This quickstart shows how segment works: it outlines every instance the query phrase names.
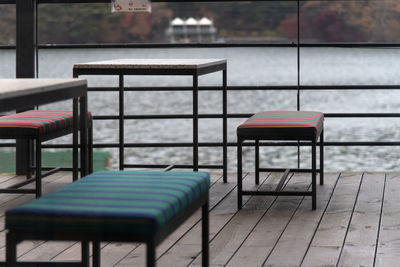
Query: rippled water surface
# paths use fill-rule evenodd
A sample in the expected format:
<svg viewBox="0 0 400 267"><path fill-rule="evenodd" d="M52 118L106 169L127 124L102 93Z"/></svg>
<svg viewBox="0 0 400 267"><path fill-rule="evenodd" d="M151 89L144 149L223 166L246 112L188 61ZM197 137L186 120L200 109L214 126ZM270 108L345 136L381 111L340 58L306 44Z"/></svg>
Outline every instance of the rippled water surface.
<svg viewBox="0 0 400 267"><path fill-rule="evenodd" d="M101 60L121 58L226 58L228 62L228 85L295 85L297 81L297 58L296 49L288 48L231 48L195 49L47 49L39 52L39 77L72 77L72 64ZM301 51L301 83L305 85L384 84L400 84L400 49L308 48ZM335 90L323 91L301 91L301 110L318 110L331 113L357 112L382 112L395 113L400 111L400 91L392 90ZM326 147L325 166L326 170L363 170L380 171L399 170L400 147L354 147ZM372 118L351 118L343 119L327 118L325 124L325 140L330 141L400 141L400 119ZM192 109L192 96L190 92L127 92L125 98L125 114L165 114L190 113ZM126 142L158 142L191 141L192 125L191 120L130 120L125 123ZM296 110L297 91L236 91L228 93L228 113L251 113L267 110ZM126 148L126 161L130 163L161 163L174 164L191 163L192 153L191 148ZM297 149L289 147L261 148L263 166L285 167L295 164ZM127 86L190 86L192 82L190 77L130 76L125 79ZM118 93L91 92L89 96L89 107L95 115L117 114L118 106ZM118 124L112 121L95 121L95 143L118 142ZM200 142L222 140L222 130L221 121L217 119L202 119L199 123ZM219 113L222 109L220 92L199 92L199 113ZM5 78L15 77L15 53L9 50L0 50L0 77ZM200 164L220 164L222 154L220 148L200 148ZM86 76L91 86L118 86L118 78L115 76ZM221 72L203 76L199 80L200 85L221 85ZM229 119L228 124L229 141L234 142L236 126L244 119ZM245 167L251 171L254 158L252 148L245 148ZM236 171L236 148L229 148L229 170ZM305 167L310 160L307 148L302 148L302 163ZM118 167L118 150L109 149L113 156L113 166Z"/></svg>

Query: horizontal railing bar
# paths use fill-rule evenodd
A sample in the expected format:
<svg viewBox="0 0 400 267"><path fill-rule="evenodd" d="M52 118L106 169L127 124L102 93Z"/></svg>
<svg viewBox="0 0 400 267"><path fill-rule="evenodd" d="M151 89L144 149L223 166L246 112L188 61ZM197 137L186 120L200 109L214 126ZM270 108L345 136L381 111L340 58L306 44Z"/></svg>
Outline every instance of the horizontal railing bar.
<svg viewBox="0 0 400 267"><path fill-rule="evenodd" d="M328 117L347 118L352 118L350 117L359 118L366 118L381 117L385 117L389 118L394 117L400 117L400 113L324 113L324 117Z"/></svg>
<svg viewBox="0 0 400 267"><path fill-rule="evenodd" d="M138 120L143 119L193 119L194 117L193 115L189 114L150 114L146 115L127 115L123 116L125 120L130 119L134 119ZM95 120L115 120L119 119L119 115L97 115L92 117ZM199 114L198 117L201 118L222 118L224 114ZM227 116L229 118L247 118L253 115L254 114L232 114Z"/></svg>
<svg viewBox="0 0 400 267"><path fill-rule="evenodd" d="M0 147L14 147L17 145L14 143L2 143L1 142Z"/></svg>
<svg viewBox="0 0 400 267"><path fill-rule="evenodd" d="M400 113L324 113L324 117L337 118L353 118L351 117L358 118L371 118L380 117L385 118L400 117ZM237 113L239 114L228 114L227 117L230 118L247 118L255 114L248 113L242 114Z"/></svg>
<svg viewBox="0 0 400 267"><path fill-rule="evenodd" d="M272 48L276 47L289 48L294 48L298 45L294 42L236 42L214 43L199 43L193 42L191 43L102 43L96 44L92 43L84 44L41 44L37 45L39 49L86 49L101 48L105 49L126 48L189 48L221 48L250 47L248 48L257 47L261 47ZM298 46L306 48L327 48L331 47L344 48L400 48L400 43L394 42L389 42L385 43L381 42L303 42ZM0 45L0 49L16 49L15 45L4 44L6 45Z"/></svg>
<svg viewBox="0 0 400 267"><path fill-rule="evenodd" d="M400 113L324 113L324 117L341 118L377 118L375 117L385 118L400 117ZM147 119L191 119L195 117L190 114L148 114L146 115L127 115L123 116L124 120L131 120L136 119L134 120ZM119 116L115 115L97 115L92 118L95 120L115 120L119 119ZM201 118L214 118L218 119L223 117L223 114L199 114L198 117ZM227 117L230 118L247 118L255 114L228 114Z"/></svg>
<svg viewBox="0 0 400 267"><path fill-rule="evenodd" d="M126 115L125 114L124 119L130 120L128 119L181 119L193 119L195 115L187 114L168 114L164 115L158 114L149 114L147 115ZM115 115L114 116L106 115L98 115L93 117L93 119L98 120L102 120L119 119L119 116ZM198 117L201 118L221 118L224 116L221 114L199 114Z"/></svg>
<svg viewBox="0 0 400 267"><path fill-rule="evenodd" d="M124 167L129 168L159 168L163 169L167 168L172 165L170 164L124 164ZM201 165L201 163L198 167L203 169L207 168L208 169L216 169L223 168L223 166L221 165ZM182 164L178 165L173 165L173 168L193 168L193 165L189 164L185 165L186 164Z"/></svg>
<svg viewBox="0 0 400 267"><path fill-rule="evenodd" d="M324 113L324 117L335 118L395 118L400 117L400 113ZM160 119L192 119L195 117L190 114L148 114L146 115L125 115L123 120ZM92 117L95 120L118 120L120 116L116 115L97 115ZM223 114L200 114L197 116L201 119L218 119L223 118ZM228 114L227 117L230 118L247 118L255 114L253 113L238 113L236 114ZM14 143L4 143L0 145L0 147L6 147L14 145Z"/></svg>
<svg viewBox="0 0 400 267"><path fill-rule="evenodd" d="M323 146L400 146L400 141L335 141L326 141ZM135 148L158 147L193 147L193 143L185 143L181 142L173 143L160 143L154 142L152 143L125 143L125 147ZM310 146L311 142L300 142L299 144L296 142L264 142L260 141L260 146L298 146L296 145L305 146ZM95 148L118 148L120 144L116 143L97 143L92 145ZM58 148L56 149L64 148L69 149L73 148L71 144L45 144L41 147L46 148ZM220 147L224 144L221 142L199 142L199 147ZM236 147L238 143L234 142L228 142L227 145L231 147ZM5 145L1 144L0 147L15 147L15 143ZM243 142L243 146L254 146L254 143Z"/></svg>
<svg viewBox="0 0 400 267"><path fill-rule="evenodd" d="M37 0L38 5L39 4L50 4L71 3L109 3L109 0ZM297 0L195 0L190 2L283 2L281 1L290 2L297 2ZM188 2L187 0L152 0L152 2ZM1 4L15 4L17 0L2 0ZM333 0L298 0L301 2L310 2L314 1L323 2L329 2ZM337 0L338 2L342 1L347 2L351 1L354 2L365 2L365 0ZM368 0L371 2L378 2L382 0L380 0Z"/></svg>
<svg viewBox="0 0 400 267"><path fill-rule="evenodd" d="M382 142L372 141L331 141L327 142L324 142L324 146L400 146L400 141L380 141ZM193 143L161 143L153 142L151 143L124 143L125 147L130 148L136 148L159 147L193 147ZM260 146L296 146L299 144L296 142L260 142ZM97 143L92 145L95 148L118 148L120 144L116 143ZM221 142L199 142L199 147L220 147L224 144ZM43 145L43 148L65 148L68 146L68 148L72 148L72 145L62 145L53 144L51 145ZM231 147L236 147L238 143L234 142L228 142L227 145ZM310 146L312 143L300 142L299 146ZM249 143L245 142L242 146L254 146L254 143Z"/></svg>
<svg viewBox="0 0 400 267"><path fill-rule="evenodd" d="M386 85L382 84L370 85L364 85L360 84L358 85L300 85L299 87L295 85L273 85L251 86L228 86L227 89L229 91L243 91L266 90L277 90L281 91L290 90L333 90L400 90L400 85ZM173 87L163 87L160 86L156 87L125 87L124 91L151 91L155 92L168 91L185 91L192 92L194 88L185 86ZM114 87L89 87L88 90L94 92L118 92L120 88ZM221 91L221 87L215 86L199 86L199 91Z"/></svg>
<svg viewBox="0 0 400 267"><path fill-rule="evenodd" d="M199 43L193 42L195 43L130 43L126 44L120 43L98 44L40 44L39 48L88 48L176 48L184 47L207 48L232 47L297 47L297 43L293 42L237 42L215 43ZM301 42L299 47L311 47L309 48L328 47L353 48L396 48L400 47L400 43L394 42L345 42Z"/></svg>

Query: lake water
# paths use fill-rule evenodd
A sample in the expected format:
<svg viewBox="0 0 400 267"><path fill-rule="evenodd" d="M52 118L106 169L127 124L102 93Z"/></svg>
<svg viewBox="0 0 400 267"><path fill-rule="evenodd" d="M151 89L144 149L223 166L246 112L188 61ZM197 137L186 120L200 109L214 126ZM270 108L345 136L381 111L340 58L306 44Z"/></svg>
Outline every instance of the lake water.
<svg viewBox="0 0 400 267"><path fill-rule="evenodd" d="M39 52L39 77L72 77L72 65L77 63L120 58L226 58L228 62L228 85L295 85L297 81L297 50L292 48L194 48L148 49L116 49L47 49ZM305 85L384 84L400 84L400 49L348 48L307 48L301 50L301 83ZM330 90L328 91L306 91L301 93L301 109L333 113L350 112L381 112L394 113L400 111L400 90ZM325 169L332 171L358 170L385 171L400 170L400 148L396 147L325 147ZM325 141L400 141L400 119L375 118L352 118L344 119L326 118L325 123ZM172 142L176 141L191 142L192 120L132 120L125 123L126 142ZM153 114L190 113L192 108L191 92L128 92L125 99L126 114ZM228 93L228 113L253 113L266 110L296 110L296 91L237 91ZM192 153L191 148L135 148L126 150L126 162L131 163L161 163L172 164L191 163ZM291 164L295 166L297 149L290 147L261 148L262 166L286 167ZM126 78L126 86L191 86L191 77L135 76ZM89 97L89 107L95 115L117 114L118 104L117 93L90 92ZM110 121L95 121L95 143L118 142L117 123ZM221 92L199 92L199 113L221 113ZM221 120L203 119L199 121L200 141L221 141ZM0 50L0 78L15 78L15 53L11 50ZM200 148L199 156L200 164L221 164L222 158L221 148ZM116 76L88 76L89 86L118 86L118 80ZM200 77L199 81L200 85L220 85L222 74L218 73ZM230 143L236 141L235 129L244 119L228 119L228 134ZM253 150L245 147L245 168L252 171ZM236 171L236 148L229 148L229 170ZM302 148L302 166L309 166L309 153L307 148ZM113 167L118 168L118 149L109 149L113 157Z"/></svg>

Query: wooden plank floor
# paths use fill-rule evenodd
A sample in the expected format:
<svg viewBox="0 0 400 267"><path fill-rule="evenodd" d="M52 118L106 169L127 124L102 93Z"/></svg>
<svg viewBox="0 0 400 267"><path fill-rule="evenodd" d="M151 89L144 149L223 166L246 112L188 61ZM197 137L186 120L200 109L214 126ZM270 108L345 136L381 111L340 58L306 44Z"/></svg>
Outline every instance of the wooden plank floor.
<svg viewBox="0 0 400 267"><path fill-rule="evenodd" d="M318 206L316 211L311 211L311 199L307 197L277 197L263 196L245 197L243 210L238 211L236 207L236 174L230 174L228 183L224 184L220 174L213 173L210 200L210 258L211 266L393 266L399 266L400 256L400 173L360 173L326 173L325 185L318 187ZM201 266L200 251L200 212L197 212L161 244L157 248L158 266ZM20 260L77 260L80 256L80 244L75 242L65 242L25 241L18 246L18 255ZM131 243L102 243L102 266L144 266L145 246ZM262 173L260 186L254 185L254 174L248 172L243 179L245 189L265 190L278 183L280 174L272 173ZM0 216L4 218L4 211L32 199L32 195L2 194L0 198ZM285 186L285 190L308 190L310 178L307 174L296 174L291 176ZM48 192L71 181L71 175L67 173L60 173L44 179L44 190ZM4 220L1 218L0 247L0 262L5 260L5 239ZM0 177L0 185L7 185L23 178L4 175Z"/></svg>

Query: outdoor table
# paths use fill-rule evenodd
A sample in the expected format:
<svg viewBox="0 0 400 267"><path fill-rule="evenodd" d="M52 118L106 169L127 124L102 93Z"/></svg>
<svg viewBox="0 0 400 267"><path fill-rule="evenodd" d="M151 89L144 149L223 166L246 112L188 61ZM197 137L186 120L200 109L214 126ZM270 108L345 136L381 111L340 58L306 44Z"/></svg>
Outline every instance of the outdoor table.
<svg viewBox="0 0 400 267"><path fill-rule="evenodd" d="M78 138L78 128L80 128L81 134L80 138L81 152L81 176L87 175L88 171L87 134L88 136L87 127L88 120L87 115L83 116L79 119L79 114L88 114L87 105L87 81L83 79L0 79L0 112L16 110L28 109L38 105L42 105L64 100L73 99L73 115L74 117L73 138ZM79 120L80 126L77 128Z"/></svg>
<svg viewBox="0 0 400 267"><path fill-rule="evenodd" d="M123 75L185 75L193 77L193 144L193 170L197 171L199 167L198 160L198 149L199 145L198 138L198 121L199 117L198 110L198 77L207 74L219 71L222 71L222 102L223 109L222 113L223 127L223 170L224 182L227 178L227 71L226 73L227 63L225 59L117 59L113 60L74 64L73 76L77 77L81 75L119 75L119 167L121 171L126 167L130 167L130 165L124 163L124 82Z"/></svg>

